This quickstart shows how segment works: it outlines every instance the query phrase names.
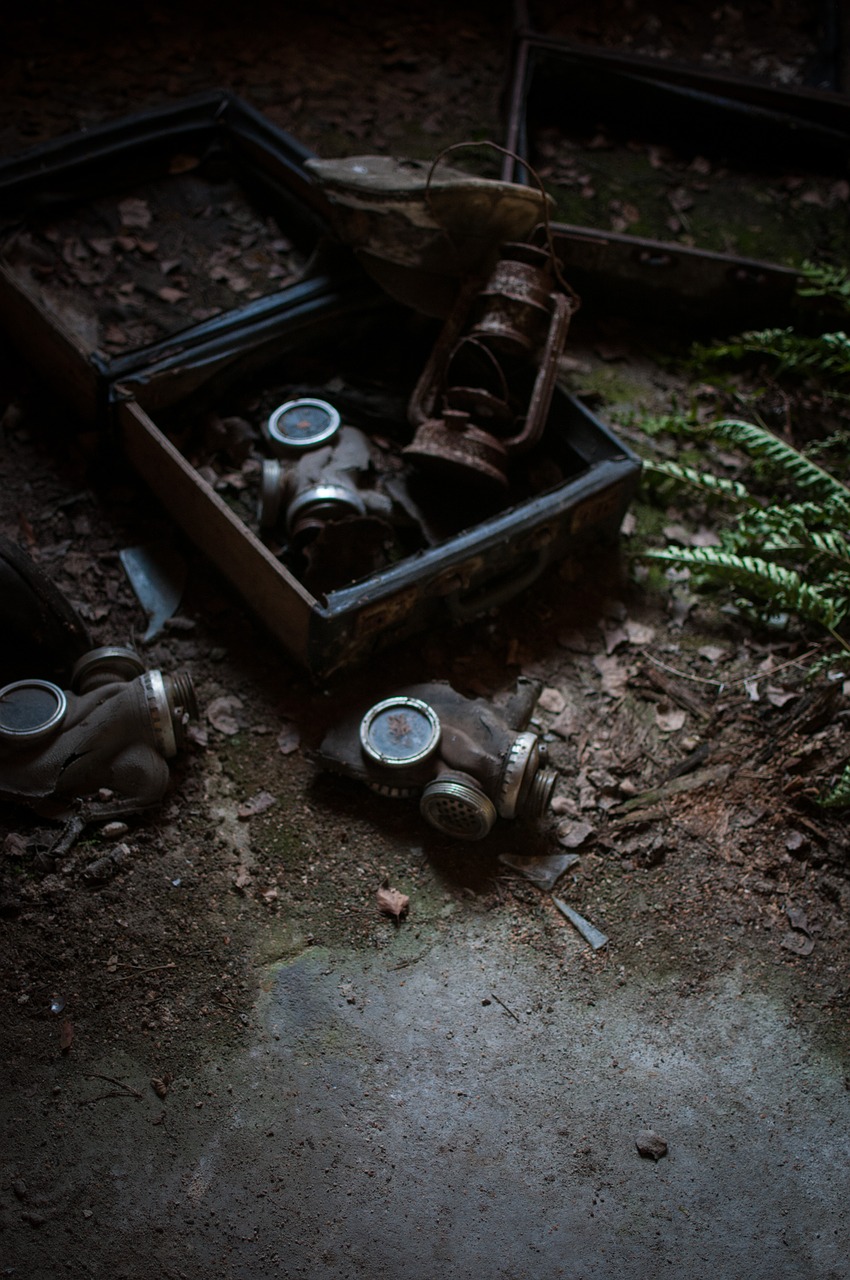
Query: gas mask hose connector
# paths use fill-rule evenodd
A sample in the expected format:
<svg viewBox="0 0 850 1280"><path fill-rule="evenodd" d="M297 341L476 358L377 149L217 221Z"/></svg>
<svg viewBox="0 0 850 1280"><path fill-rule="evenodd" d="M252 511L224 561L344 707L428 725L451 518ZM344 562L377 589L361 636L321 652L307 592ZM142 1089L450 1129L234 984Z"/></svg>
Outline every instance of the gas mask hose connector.
<svg viewBox="0 0 850 1280"><path fill-rule="evenodd" d="M557 770L551 767L542 767L537 771L532 782L524 807L524 815L532 819L539 819L548 808L558 776Z"/></svg>
<svg viewBox="0 0 850 1280"><path fill-rule="evenodd" d="M183 739L186 720L197 714L197 705L191 677L184 671L164 678L159 669L145 672L141 679L158 749L167 760L176 755Z"/></svg>
<svg viewBox="0 0 850 1280"><path fill-rule="evenodd" d="M181 746L185 735L185 727L187 722L198 718L198 705L192 677L188 672L180 671L165 677L163 682L177 745Z"/></svg>

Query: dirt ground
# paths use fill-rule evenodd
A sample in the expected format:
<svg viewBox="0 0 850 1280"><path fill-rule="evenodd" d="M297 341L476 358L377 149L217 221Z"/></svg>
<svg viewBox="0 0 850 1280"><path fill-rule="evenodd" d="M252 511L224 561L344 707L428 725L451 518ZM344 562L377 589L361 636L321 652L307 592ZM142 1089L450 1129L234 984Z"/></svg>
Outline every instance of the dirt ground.
<svg viewBox="0 0 850 1280"><path fill-rule="evenodd" d="M812 1138L810 1175L831 1207L846 1193L849 901L846 818L816 804L845 763L849 676L839 662L813 686L803 677L824 639L792 629L766 634L677 579L663 583L630 558L646 531L687 523L695 539L710 531L706 514L635 503L617 548L550 569L527 595L461 628L430 631L361 669L317 685L285 655L115 454L64 410L6 345L0 366L0 531L24 547L74 604L97 644L137 644L149 668L191 672L201 709L160 811L119 828L91 828L60 858L50 854L57 827L13 804L0 809L3 1036L6 1074L0 1178L0 1257L5 1275L206 1275L388 1275L417 1255L409 1240L389 1248L403 1205L424 1193L400 1155L402 1189L363 1239L315 1222L343 1222L346 1194L368 1205L378 1179L330 1159L320 1119L318 1052L347 1056L329 1037L374 1038L370 1103L342 1072L334 1084L390 1150L447 1162L445 1199L421 1202L416 1231L452 1222L467 1167L441 1147L415 1147L443 1107L460 1135L469 1122L496 1169L499 1092L512 1099L523 1053L543 1064L546 1025L601 1046L592 1006L610 1010L611 1039L573 1102L581 1121L549 1116L540 1136L531 1096L519 1114L528 1188L550 1168L547 1144L569 1131L574 1197L597 1222L602 1261L586 1218L574 1268L551 1251L489 1258L490 1275L643 1275L645 1262L687 1270L688 1231L633 1218L628 1248L601 1196L624 1184L600 1156L604 1124L589 1097L617 1098L615 1071L641 1032L672 1055L692 1040L710 1062L712 1037L722 1037L727 995L752 1014L719 1056L749 1053L751 1032L778 1073L790 1056L811 1073L788 1084L787 1134ZM323 157L373 151L429 158L450 142L502 136L511 15L486 6L380 5L360 14L332 3L305 10L177 6L135 13L55 3L6 21L0 147L7 156L60 134L212 87L230 87ZM304 748L338 705L382 684L447 678L461 693L504 701L521 675L541 681L536 721L559 775L552 812L538 823L500 823L481 845L453 842L424 825L415 806L319 771ZM611 3L585 7L540 6L531 16L554 35L799 83L817 61L822 38L805 5L723 6L700 31L674 7ZM250 1131L285 1129L305 1170L301 1211L286 1201L289 1225L272 1260L264 1208L233 1210L224 1191L199 1190L215 1149L198 1136L228 1100L240 1061ZM640 450L645 444L628 411L663 412L683 390L682 372L649 359L636 332L579 336L564 370L567 383ZM123 571L119 551L163 538L178 548L189 573L180 609L159 637L141 647L145 617ZM809 1240L794 1186L776 1174L774 1235L797 1212L795 1251L756 1262L756 1229L725 1275L799 1275L812 1258L823 1276L844 1274L841 1239ZM489 1112L454 1114L476 1074L460 1072L444 1040L464 1037L498 1010ZM587 947L544 892L505 860L575 853L555 892L608 936L605 948ZM486 1245L446 1228L439 1243L405 1274L466 1276L489 1265ZM388 1136L392 1073L406 1055L430 1064L438 1086L408 1102L420 1128ZM466 1021L439 1024L438 975L487 961L481 1001ZM713 1178L718 1197L744 1196L753 1170L706 1139L696 1177ZM806 189L824 225L846 231L848 194L829 184L785 183L789 202ZM194 1217L136 1216L120 1193L104 1190L108 1171L143 1202L153 1181L164 1206L187 1194ZM234 239L209 307L256 288ZM72 286L113 288L90 248L63 258ZM264 1114L257 1099L272 1078L303 1094L289 1121ZM387 982L415 989L423 1023L405 1039ZM280 1211L266 1157L227 1147L243 1194L254 1158ZM186 299L170 267L155 306L134 316L139 326ZM702 1080L683 1076L667 1129L698 1104ZM398 921L377 909L382 884L409 895L409 913ZM112 320L100 336L113 351L150 335ZM275 244L273 278L285 281L301 265L290 244ZM711 1274L724 1248L712 1235L692 1274ZM340 1025L324 1027L312 988L336 1003ZM809 1109L828 1094L830 1147ZM161 1131L172 1155L132 1160ZM694 242L681 199L669 235ZM196 1174L178 1190L178 1152L189 1151ZM541 1098L565 1087L550 1058ZM149 250L151 262L180 258L180 244ZM621 1134L654 1125L617 1113ZM346 1116L333 1116L335 1137L353 1142ZM830 402L831 429L846 429L845 409ZM778 1105L773 1078L753 1106ZM240 1223L219 1238L215 1215ZM769 1026L761 999L780 1010Z"/></svg>

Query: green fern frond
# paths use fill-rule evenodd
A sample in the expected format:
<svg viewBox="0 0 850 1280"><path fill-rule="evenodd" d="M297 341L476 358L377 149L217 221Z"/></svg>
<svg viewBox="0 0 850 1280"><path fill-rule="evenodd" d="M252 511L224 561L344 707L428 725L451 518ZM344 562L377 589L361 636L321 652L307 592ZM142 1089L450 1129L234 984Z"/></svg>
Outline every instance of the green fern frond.
<svg viewBox="0 0 850 1280"><path fill-rule="evenodd" d="M845 808L850 806L850 762L848 762L839 780L827 795L819 800L822 808Z"/></svg>
<svg viewBox="0 0 850 1280"><path fill-rule="evenodd" d="M850 269L815 263L807 259L800 269L804 282L799 285L797 291L801 297L828 297L840 302L850 311Z"/></svg>
<svg viewBox="0 0 850 1280"><path fill-rule="evenodd" d="M807 562L808 576L816 565L825 577L850 573L850 545L845 535L832 528L820 530L815 527L820 522L821 514L815 504L791 504L785 508L774 506L763 508L754 507L742 512L734 525L719 534L724 548L740 554L749 550L771 559L778 555L795 555Z"/></svg>
<svg viewBox="0 0 850 1280"><path fill-rule="evenodd" d="M822 560L846 567L850 572L850 554L846 540L839 534L824 534L809 530L802 530L796 533L773 532L763 540L762 547L763 552L793 552L811 559L813 554Z"/></svg>
<svg viewBox="0 0 850 1280"><path fill-rule="evenodd" d="M850 490L827 471L767 429L739 419L720 419L710 424L710 434L713 439L737 446L752 457L766 460L775 471L793 481L800 489L824 499L833 499L845 507L850 518Z"/></svg>
<svg viewBox="0 0 850 1280"><path fill-rule="evenodd" d="M798 572L758 557L734 554L716 547L670 548L647 550L641 553L642 557L687 567L716 581L724 582L760 599L770 601L772 606L793 612L832 631L840 624L848 609L848 599L833 594L827 595L806 583Z"/></svg>
<svg viewBox="0 0 850 1280"><path fill-rule="evenodd" d="M742 513L736 527L744 537L754 540L776 535L796 536L804 539L810 533L822 531L823 526L829 534L834 533L837 521L828 512L827 505L813 502L798 502L785 505L772 504L765 507L752 505Z"/></svg>
<svg viewBox="0 0 850 1280"><path fill-rule="evenodd" d="M747 331L727 342L709 345L696 344L692 349L692 357L697 362L721 362L725 360L740 361L751 355L756 355L775 361L778 373L817 374L839 377L850 375L850 338L842 331L805 337L789 327Z"/></svg>
<svg viewBox="0 0 850 1280"><path fill-rule="evenodd" d="M669 480L682 485L700 490L708 496L730 500L740 503L751 503L755 501L742 483L666 460L660 461L644 459L642 473L652 479Z"/></svg>

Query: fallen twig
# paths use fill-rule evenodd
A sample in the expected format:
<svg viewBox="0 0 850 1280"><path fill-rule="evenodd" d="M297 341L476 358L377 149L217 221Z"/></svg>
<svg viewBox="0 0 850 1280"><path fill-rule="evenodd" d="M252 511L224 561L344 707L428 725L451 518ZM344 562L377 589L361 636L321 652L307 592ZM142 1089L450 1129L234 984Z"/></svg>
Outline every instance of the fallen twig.
<svg viewBox="0 0 850 1280"><path fill-rule="evenodd" d="M99 1073L90 1073L85 1076L86 1079L98 1079L114 1085L124 1092L120 1093L110 1092L91 1099L83 1100L86 1104L98 1101L107 1097L113 1097L132 1096L140 1100L143 1098L143 1094L122 1081Z"/></svg>
<svg viewBox="0 0 850 1280"><path fill-rule="evenodd" d="M492 997L515 1021L520 1022L519 1016L511 1009L507 1006L503 1000L494 993L490 993Z"/></svg>

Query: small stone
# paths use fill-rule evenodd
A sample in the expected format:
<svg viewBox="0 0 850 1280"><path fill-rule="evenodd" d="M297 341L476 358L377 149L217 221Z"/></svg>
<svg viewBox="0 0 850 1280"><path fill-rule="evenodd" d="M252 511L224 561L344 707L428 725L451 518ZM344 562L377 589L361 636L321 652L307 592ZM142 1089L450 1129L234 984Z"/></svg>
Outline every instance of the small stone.
<svg viewBox="0 0 850 1280"><path fill-rule="evenodd" d="M108 823L101 829L101 833L104 837L112 839L119 839L121 836L126 835L129 829L128 824L120 821L113 821Z"/></svg>
<svg viewBox="0 0 850 1280"><path fill-rule="evenodd" d="M651 1159L656 1162L667 1154L668 1146L666 1140L653 1131L642 1131L636 1137L636 1146L641 1157Z"/></svg>

